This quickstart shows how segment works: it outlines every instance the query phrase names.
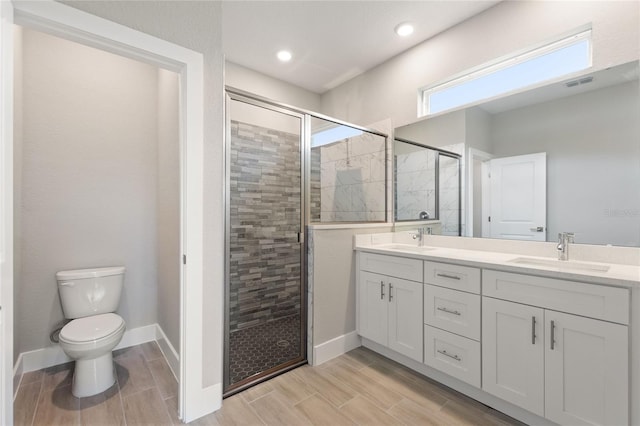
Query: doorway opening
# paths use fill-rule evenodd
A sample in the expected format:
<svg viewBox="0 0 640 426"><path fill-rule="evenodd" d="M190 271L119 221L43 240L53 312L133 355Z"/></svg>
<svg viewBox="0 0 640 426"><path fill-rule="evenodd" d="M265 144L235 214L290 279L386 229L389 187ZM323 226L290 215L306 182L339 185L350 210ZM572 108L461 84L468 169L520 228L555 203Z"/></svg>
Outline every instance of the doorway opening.
<svg viewBox="0 0 640 426"><path fill-rule="evenodd" d="M178 397L180 334L181 250L181 193L179 75L172 71L16 24L14 34L14 156L13 160L14 228L14 364L22 365L22 372L51 367L65 361L63 352L50 342L50 334L65 323L55 280L56 271L120 265L126 268L124 287L116 313L124 319L127 330L117 349L156 340L167 362L155 372L174 383L166 397ZM117 387L122 392L136 370L154 381L154 369L150 359L131 352L116 361ZM39 407L16 407L15 413L29 412L37 419ZM32 351L41 356L37 363ZM25 400L17 398L16 405Z"/></svg>

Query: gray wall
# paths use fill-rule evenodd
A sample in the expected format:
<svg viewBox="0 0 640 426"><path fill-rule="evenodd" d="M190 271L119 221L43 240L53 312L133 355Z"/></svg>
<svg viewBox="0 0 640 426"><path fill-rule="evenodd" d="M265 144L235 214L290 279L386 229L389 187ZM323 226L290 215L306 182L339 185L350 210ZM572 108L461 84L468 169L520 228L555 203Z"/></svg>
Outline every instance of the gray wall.
<svg viewBox="0 0 640 426"><path fill-rule="evenodd" d="M265 75L229 61L225 61L225 85L245 91L299 108L320 112L320 95L283 81Z"/></svg>
<svg viewBox="0 0 640 426"><path fill-rule="evenodd" d="M636 81L494 115L491 120L492 153L497 157L543 152L547 152L547 183L548 239L552 242L559 231L571 231L576 233L576 242L633 246L640 246L640 184L640 121L638 115L640 108L640 90Z"/></svg>
<svg viewBox="0 0 640 426"><path fill-rule="evenodd" d="M166 70L158 69L158 98L157 109L158 131L157 196L156 200L157 270L157 321L175 350L179 352L180 347L180 185L179 142L179 121L178 74Z"/></svg>
<svg viewBox="0 0 640 426"><path fill-rule="evenodd" d="M113 1L105 0L87 1L76 0L63 2L71 6L151 35L177 44L203 54L204 60L204 180L204 264L203 333L207 337L203 343L204 372L203 387L222 382L223 301L224 297L223 287L224 279L223 199L222 195L224 162L223 149L223 70L224 64L221 37L221 3L216 1Z"/></svg>
<svg viewBox="0 0 640 426"><path fill-rule="evenodd" d="M312 250L313 260L313 342L315 346L354 331L356 327L355 299L356 295L355 270L355 255L353 249L353 241L354 235L384 232L391 232L391 226L382 226L356 229L313 229L313 246Z"/></svg>
<svg viewBox="0 0 640 426"><path fill-rule="evenodd" d="M116 265L126 265L125 287L118 311L131 328L156 323L156 213L158 72L154 67L34 31L23 29L22 141L21 150L17 191L22 201L16 208L19 219L20 273L15 285L18 289L16 332L21 337L16 353L49 346L49 332L63 317L54 274L60 270Z"/></svg>

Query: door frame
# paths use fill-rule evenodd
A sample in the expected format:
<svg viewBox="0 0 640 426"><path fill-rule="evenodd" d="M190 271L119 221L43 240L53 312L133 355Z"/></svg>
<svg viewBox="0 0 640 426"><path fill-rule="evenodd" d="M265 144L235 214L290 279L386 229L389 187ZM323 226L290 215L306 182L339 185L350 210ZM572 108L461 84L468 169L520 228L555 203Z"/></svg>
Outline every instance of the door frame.
<svg viewBox="0 0 640 426"><path fill-rule="evenodd" d="M180 171L181 255L188 256L189 268L181 261L180 298L180 361L179 384L179 416L184 422L188 422L220 408L222 400L222 387L220 382L206 388L203 384L203 290L203 145L204 109L203 86L204 75L202 54L164 40L54 1L26 2L13 2L13 18L15 23L30 28L173 71L179 74ZM12 136L3 134L2 143L2 166L4 171L3 186L13 187L13 176L8 174L13 162L11 152L13 145ZM12 206L6 202L9 194L3 193L2 215L5 229L12 230L13 224L11 218ZM13 235L5 233L3 237L7 259L12 258ZM12 75L4 75L2 83L3 87L13 87ZM13 45L2 52L13 57ZM3 111L3 120L10 116L10 111ZM13 329L4 339L13 339ZM5 381L6 367L6 362L2 372ZM3 382L5 390L11 387Z"/></svg>
<svg viewBox="0 0 640 426"><path fill-rule="evenodd" d="M483 163L493 158L493 155L484 151L475 148L469 147L467 151L466 161L467 163L466 168L466 184L467 206L465 214L466 218L465 236L473 237L474 233L473 225L474 213L475 208L473 191L474 185L474 160L481 160ZM482 235L484 238L484 229L483 229ZM483 224L484 222L484 215L483 217Z"/></svg>
<svg viewBox="0 0 640 426"><path fill-rule="evenodd" d="M13 86L14 82L13 75L13 8L11 2L1 1L0 6L0 147L0 166L2 170L0 180L0 348L0 415L0 424L6 425L13 424L13 304Z"/></svg>

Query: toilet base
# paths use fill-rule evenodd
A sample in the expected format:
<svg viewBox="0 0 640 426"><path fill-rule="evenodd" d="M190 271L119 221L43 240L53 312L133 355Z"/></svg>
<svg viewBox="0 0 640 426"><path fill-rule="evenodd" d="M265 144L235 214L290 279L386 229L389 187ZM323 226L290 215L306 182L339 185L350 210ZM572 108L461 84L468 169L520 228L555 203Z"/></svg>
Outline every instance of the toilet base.
<svg viewBox="0 0 640 426"><path fill-rule="evenodd" d="M97 358L91 359L80 359L76 360L72 386L72 393L75 397L79 398L91 396L101 393L110 388L115 382L115 374L112 356L112 351L109 352Z"/></svg>

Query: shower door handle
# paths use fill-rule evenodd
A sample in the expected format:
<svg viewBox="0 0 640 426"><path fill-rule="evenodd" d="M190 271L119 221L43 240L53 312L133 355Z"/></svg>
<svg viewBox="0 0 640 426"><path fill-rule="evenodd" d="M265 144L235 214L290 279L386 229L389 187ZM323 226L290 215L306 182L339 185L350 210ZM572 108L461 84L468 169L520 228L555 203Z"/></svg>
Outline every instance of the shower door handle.
<svg viewBox="0 0 640 426"><path fill-rule="evenodd" d="M298 243L302 244L303 242L304 244L304 233L302 232L298 232L297 237L298 235Z"/></svg>

